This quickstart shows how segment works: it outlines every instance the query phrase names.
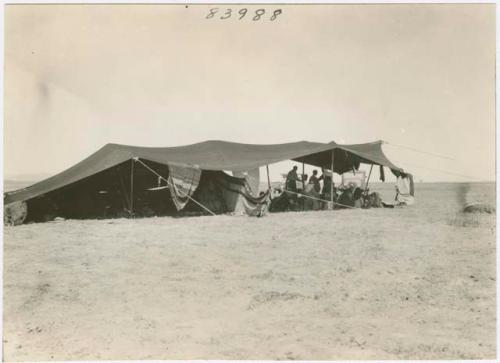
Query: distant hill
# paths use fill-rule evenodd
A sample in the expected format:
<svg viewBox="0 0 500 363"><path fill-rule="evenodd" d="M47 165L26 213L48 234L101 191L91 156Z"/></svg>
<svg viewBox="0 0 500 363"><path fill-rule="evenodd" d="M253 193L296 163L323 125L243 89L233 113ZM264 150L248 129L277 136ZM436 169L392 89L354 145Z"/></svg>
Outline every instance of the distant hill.
<svg viewBox="0 0 500 363"><path fill-rule="evenodd" d="M12 191L26 187L35 183L34 181L16 180L11 180L7 179L5 180L4 181L4 192Z"/></svg>
<svg viewBox="0 0 500 363"><path fill-rule="evenodd" d="M4 192L20 189L31 185L35 183L45 179L52 175L46 174L21 174L17 175L13 175L6 175L4 179Z"/></svg>

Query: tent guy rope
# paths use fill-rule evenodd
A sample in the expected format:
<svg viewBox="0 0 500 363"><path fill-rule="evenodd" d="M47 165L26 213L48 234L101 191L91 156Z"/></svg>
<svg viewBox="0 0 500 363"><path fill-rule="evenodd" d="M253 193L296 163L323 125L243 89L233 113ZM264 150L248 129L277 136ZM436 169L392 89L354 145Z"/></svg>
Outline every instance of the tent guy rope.
<svg viewBox="0 0 500 363"><path fill-rule="evenodd" d="M426 170L439 172L445 174L456 176L468 179L472 179L477 181L480 182L484 182L485 180L483 179L468 175L456 173L448 171L442 169L425 167L423 166L410 163L405 163L410 166Z"/></svg>
<svg viewBox="0 0 500 363"><path fill-rule="evenodd" d="M317 198L300 193L298 193L288 190L285 189L284 192L294 194L307 198L324 202L327 202L342 206L348 208L355 209L359 209L359 208L342 204L340 203L334 202L327 200L319 198Z"/></svg>
<svg viewBox="0 0 500 363"><path fill-rule="evenodd" d="M457 160L451 157L438 154L424 151L411 147L406 146L392 143L392 142L383 141L383 143L388 145L401 148L410 150L415 152L432 156L440 158L450 160L455 161Z"/></svg>

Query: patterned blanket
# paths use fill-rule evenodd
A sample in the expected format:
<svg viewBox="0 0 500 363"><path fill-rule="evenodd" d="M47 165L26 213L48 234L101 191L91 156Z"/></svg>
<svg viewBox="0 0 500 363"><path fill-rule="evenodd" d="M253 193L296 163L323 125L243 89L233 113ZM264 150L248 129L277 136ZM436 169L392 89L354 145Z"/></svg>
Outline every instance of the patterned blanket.
<svg viewBox="0 0 500 363"><path fill-rule="evenodd" d="M168 163L169 173L168 182L170 186L170 191L172 198L177 210L182 210L189 201L191 196L198 187L201 175L201 169L185 165L177 165Z"/></svg>

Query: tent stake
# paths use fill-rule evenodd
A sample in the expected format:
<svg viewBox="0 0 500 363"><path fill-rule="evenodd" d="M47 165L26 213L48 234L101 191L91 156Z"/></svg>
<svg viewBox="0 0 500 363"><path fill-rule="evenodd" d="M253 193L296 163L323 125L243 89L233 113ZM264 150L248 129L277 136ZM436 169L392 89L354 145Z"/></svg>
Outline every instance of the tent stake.
<svg viewBox="0 0 500 363"><path fill-rule="evenodd" d="M331 173L330 190L330 194L331 204L329 209L333 209L333 204L334 200L333 196L334 190L333 185L334 159L334 150L332 150L331 155Z"/></svg>
<svg viewBox="0 0 500 363"><path fill-rule="evenodd" d="M130 217L133 217L134 213L133 212L133 199L134 181L134 169L135 159L133 158L131 158L131 169L130 184L131 182L130 189L130 207L129 209Z"/></svg>
<svg viewBox="0 0 500 363"><path fill-rule="evenodd" d="M271 184L270 180L269 167L270 166L266 165L267 176L268 184L268 190L271 190Z"/></svg>

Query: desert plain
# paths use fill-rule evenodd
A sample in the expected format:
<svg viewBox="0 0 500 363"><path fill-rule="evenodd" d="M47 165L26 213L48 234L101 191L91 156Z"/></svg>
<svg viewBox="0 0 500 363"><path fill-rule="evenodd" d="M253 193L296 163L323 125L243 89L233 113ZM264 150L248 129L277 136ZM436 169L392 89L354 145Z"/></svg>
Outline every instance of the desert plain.
<svg viewBox="0 0 500 363"><path fill-rule="evenodd" d="M416 183L417 205L401 208L278 213L259 218L226 215L179 218L163 217L139 219L90 220L65 220L4 228L3 321L3 352L5 361L176 359L346 360L353 359L494 359L496 355L496 243L494 214L461 214L462 203L477 201L495 204L495 185L491 183L462 184L442 183ZM393 189L376 185L387 200L393 197Z"/></svg>

